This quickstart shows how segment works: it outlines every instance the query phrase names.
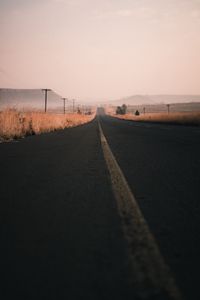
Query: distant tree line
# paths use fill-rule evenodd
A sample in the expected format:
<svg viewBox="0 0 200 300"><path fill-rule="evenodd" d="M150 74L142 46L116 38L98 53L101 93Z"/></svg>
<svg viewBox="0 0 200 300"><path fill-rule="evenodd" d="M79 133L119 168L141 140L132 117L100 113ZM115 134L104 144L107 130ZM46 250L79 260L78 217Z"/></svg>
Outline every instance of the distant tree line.
<svg viewBox="0 0 200 300"><path fill-rule="evenodd" d="M116 114L121 114L122 115L126 114L127 110L127 108L126 104L121 105L123 106L117 106L116 110Z"/></svg>
<svg viewBox="0 0 200 300"><path fill-rule="evenodd" d="M123 115L127 113L127 108L126 104L121 105L123 106L117 106L116 110L116 114L118 114ZM141 114L139 112L137 109L134 114L137 116Z"/></svg>

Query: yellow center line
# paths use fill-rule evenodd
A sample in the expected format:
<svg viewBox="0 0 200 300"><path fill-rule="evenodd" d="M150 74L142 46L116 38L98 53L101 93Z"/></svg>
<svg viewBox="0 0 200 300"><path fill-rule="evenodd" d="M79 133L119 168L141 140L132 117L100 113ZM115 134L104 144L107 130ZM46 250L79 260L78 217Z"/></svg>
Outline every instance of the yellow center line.
<svg viewBox="0 0 200 300"><path fill-rule="evenodd" d="M104 135L99 119L98 118L98 123L102 148L103 150L105 160L110 174L113 192L116 199L120 216L122 221L124 234L128 242L132 274L131 281L136 291L137 296L141 299L156 299L179 300L183 299L169 268L164 261L156 242L141 212L133 194L116 160L112 152Z"/></svg>

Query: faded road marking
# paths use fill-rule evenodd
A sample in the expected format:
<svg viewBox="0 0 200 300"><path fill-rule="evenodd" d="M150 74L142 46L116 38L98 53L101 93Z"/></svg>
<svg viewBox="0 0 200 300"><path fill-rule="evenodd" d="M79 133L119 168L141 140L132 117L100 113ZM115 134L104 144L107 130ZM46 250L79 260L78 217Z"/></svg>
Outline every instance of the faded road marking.
<svg viewBox="0 0 200 300"><path fill-rule="evenodd" d="M182 297L176 285L173 277L168 266L166 265L155 240L151 233L145 220L138 206L134 196L106 140L99 121L98 122L102 147L105 159L110 173L113 191L118 204L118 208L122 221L124 233L128 241L129 251L132 270L132 277L131 279L137 295L137 299L156 300L180 300Z"/></svg>

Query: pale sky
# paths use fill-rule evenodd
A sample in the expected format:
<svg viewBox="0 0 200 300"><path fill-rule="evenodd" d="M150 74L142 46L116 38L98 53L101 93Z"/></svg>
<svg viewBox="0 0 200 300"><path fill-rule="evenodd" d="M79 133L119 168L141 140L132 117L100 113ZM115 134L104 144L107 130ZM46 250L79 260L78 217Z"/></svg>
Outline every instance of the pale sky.
<svg viewBox="0 0 200 300"><path fill-rule="evenodd" d="M126 96L137 94L200 94L200 0L0 0L0 87L15 88L49 88L53 89L64 97L83 99L116 99Z"/></svg>

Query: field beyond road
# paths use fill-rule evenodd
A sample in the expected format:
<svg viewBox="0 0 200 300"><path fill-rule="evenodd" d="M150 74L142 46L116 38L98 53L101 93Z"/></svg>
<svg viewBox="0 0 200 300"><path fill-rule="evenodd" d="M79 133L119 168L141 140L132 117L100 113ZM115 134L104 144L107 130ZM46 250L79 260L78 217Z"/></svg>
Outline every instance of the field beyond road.
<svg viewBox="0 0 200 300"><path fill-rule="evenodd" d="M117 114L108 111L108 115L121 119L127 120L131 120L141 122L149 122L164 123L182 125L200 126L200 112L184 112L156 113L141 113L141 114L137 116L133 114L128 113L124 115Z"/></svg>
<svg viewBox="0 0 200 300"><path fill-rule="evenodd" d="M200 254L200 205L199 201L200 187L199 183L200 173L200 128L162 124L126 121L100 114L93 120L82 126L32 136L13 142L0 144L1 201L0 206L2 227L0 239L0 263L3 276L1 294L1 299L74 299L105 300L110 299L123 300L173 300L178 298L168 297L161 297L159 290L155 291L135 285L135 278L144 276L131 268L130 259L129 244L122 225L122 218L111 185L111 180L102 151L99 132L98 119L111 150L117 161L136 199L138 205L157 243L164 260L169 267L178 287L186 300L195 300L200 298L199 282ZM140 255L134 258L139 265L144 258Z"/></svg>
<svg viewBox="0 0 200 300"><path fill-rule="evenodd" d="M19 138L30 135L43 133L65 128L72 127L86 123L90 121L94 118L95 114L88 115L75 113L66 114L50 113L39 112L35 111L21 112L14 109L7 109L0 112L0 141Z"/></svg>

